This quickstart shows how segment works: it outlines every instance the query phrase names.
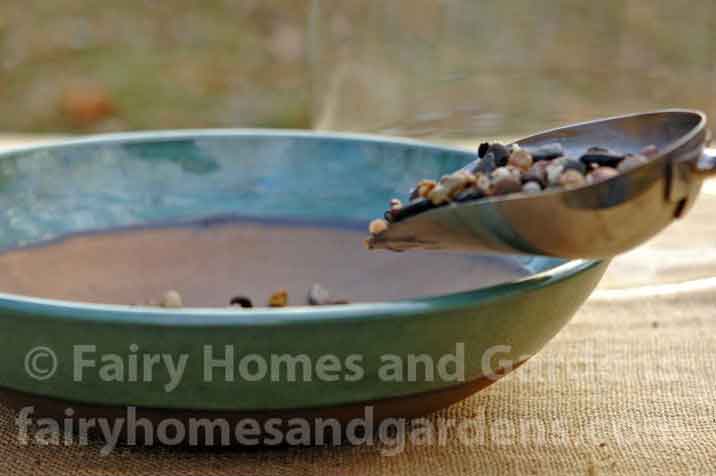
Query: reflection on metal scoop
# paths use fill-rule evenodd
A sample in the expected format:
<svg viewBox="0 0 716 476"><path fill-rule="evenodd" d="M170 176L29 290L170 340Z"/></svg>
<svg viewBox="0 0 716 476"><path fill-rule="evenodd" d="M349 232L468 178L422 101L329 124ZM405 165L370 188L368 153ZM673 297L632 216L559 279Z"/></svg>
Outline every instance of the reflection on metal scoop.
<svg viewBox="0 0 716 476"><path fill-rule="evenodd" d="M390 224L387 230L371 238L368 243L370 247L401 251L411 249L450 249L513 254L545 255L568 258L607 258L626 251L642 243L685 214L698 195L704 177L716 174L716 149L704 149L710 137L704 113L687 110L666 110L597 120L547 131L516 141L520 146L533 147L556 142L561 143L567 156L577 157L594 144L629 153L636 153L650 144L657 145L658 153L648 163L607 180L580 188L546 190L537 194L518 193L460 203L453 203L421 212Z"/></svg>

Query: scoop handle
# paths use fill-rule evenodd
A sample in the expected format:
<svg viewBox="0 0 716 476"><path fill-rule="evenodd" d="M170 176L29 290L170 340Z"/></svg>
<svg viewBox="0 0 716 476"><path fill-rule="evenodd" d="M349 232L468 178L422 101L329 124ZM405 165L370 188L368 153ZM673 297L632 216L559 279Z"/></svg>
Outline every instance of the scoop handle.
<svg viewBox="0 0 716 476"><path fill-rule="evenodd" d="M716 148L704 148L703 154L699 160L695 162L692 170L694 174L703 178L714 176L716 176Z"/></svg>

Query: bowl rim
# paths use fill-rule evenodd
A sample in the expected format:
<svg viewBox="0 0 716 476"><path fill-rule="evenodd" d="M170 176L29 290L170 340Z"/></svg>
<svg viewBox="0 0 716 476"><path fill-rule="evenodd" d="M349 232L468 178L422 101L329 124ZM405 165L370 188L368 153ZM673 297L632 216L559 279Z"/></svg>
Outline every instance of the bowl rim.
<svg viewBox="0 0 716 476"><path fill-rule="evenodd" d="M282 308L257 308L251 309L190 307L175 309L153 307L95 303L43 298L0 292L0 315L9 311L34 317L71 322L109 322L117 324L159 327L197 327L278 326L288 324L316 324L341 321L412 317L437 311L446 312L479 305L495 300L540 289L582 273L602 264L604 260L542 258L556 265L549 265L533 274L517 280L460 292L391 301L379 301L343 305L309 306L305 305ZM470 150L464 147L442 145L412 139L369 134L337 132L321 132L302 130L244 128L240 129L193 129L101 134L34 145L15 147L0 152L0 160L38 152L59 150L79 146L106 145L211 138L261 137L281 139L304 138L318 140L355 141L409 146L449 153L463 153Z"/></svg>

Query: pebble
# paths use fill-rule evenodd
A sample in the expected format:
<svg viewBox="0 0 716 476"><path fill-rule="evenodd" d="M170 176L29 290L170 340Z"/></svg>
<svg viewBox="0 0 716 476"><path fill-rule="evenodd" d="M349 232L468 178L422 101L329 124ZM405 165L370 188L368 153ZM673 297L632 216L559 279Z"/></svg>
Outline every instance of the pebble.
<svg viewBox="0 0 716 476"><path fill-rule="evenodd" d="M286 290L282 289L272 293L268 301L268 307L283 307L287 306L288 302L288 294Z"/></svg>
<svg viewBox="0 0 716 476"><path fill-rule="evenodd" d="M596 166L616 167L620 161L624 159L625 155L614 152L606 148L600 147L590 147L585 154L580 157L580 161L589 166Z"/></svg>
<svg viewBox="0 0 716 476"><path fill-rule="evenodd" d="M510 155L510 152L505 145L496 142L489 145L484 158L487 158L491 156L494 158L494 162L497 167L501 167L507 165L508 159Z"/></svg>
<svg viewBox="0 0 716 476"><path fill-rule="evenodd" d="M539 183L543 187L547 185L547 181L546 168L550 163L547 161L540 161L534 163L530 169L523 175L523 181L525 182L534 181Z"/></svg>
<svg viewBox="0 0 716 476"><path fill-rule="evenodd" d="M535 181L528 181L522 185L522 192L529 193L534 193L542 191L542 187L539 182Z"/></svg>
<svg viewBox="0 0 716 476"><path fill-rule="evenodd" d="M591 184L603 181L618 175L618 171L614 168L610 167L601 166L591 171L588 175L586 179L588 184Z"/></svg>
<svg viewBox="0 0 716 476"><path fill-rule="evenodd" d="M244 296L239 295L231 298L230 302L230 306L239 306L243 308L252 308L253 306L252 302L249 298Z"/></svg>
<svg viewBox="0 0 716 476"><path fill-rule="evenodd" d="M585 164L579 160L573 158L565 157L563 161L559 162L564 166L565 171L568 170L575 170L579 172L579 173L583 175L587 172L587 168ZM560 160L559 158L555 160Z"/></svg>
<svg viewBox="0 0 716 476"><path fill-rule="evenodd" d="M494 195L501 195L518 192L522 191L522 186L521 179L517 178L513 176L508 176L498 179L494 182L493 191Z"/></svg>
<svg viewBox="0 0 716 476"><path fill-rule="evenodd" d="M432 204L437 206L448 202L450 195L450 189L443 185L439 184L433 188L428 195L427 199L428 198Z"/></svg>
<svg viewBox="0 0 716 476"><path fill-rule="evenodd" d="M421 198L427 198L429 192L438 184L433 180L421 180L411 192L410 197L411 201L420 199Z"/></svg>
<svg viewBox="0 0 716 476"><path fill-rule="evenodd" d="M387 230L388 224L385 220L381 219L376 219L371 221L369 225L369 232L374 235L379 234Z"/></svg>
<svg viewBox="0 0 716 476"><path fill-rule="evenodd" d="M521 181L521 172L518 168L508 165L495 169L491 175L491 179L494 183L505 178L511 178L515 180Z"/></svg>
<svg viewBox="0 0 716 476"><path fill-rule="evenodd" d="M489 142L484 142L479 145L478 150L478 156L479 158L483 158L487 152L490 146Z"/></svg>
<svg viewBox="0 0 716 476"><path fill-rule="evenodd" d="M517 149L513 151L508 160L508 164L519 169L524 172L527 172L533 164L533 159L529 152L521 148L517 148Z"/></svg>
<svg viewBox="0 0 716 476"><path fill-rule="evenodd" d="M559 179L559 185L565 188L575 188L584 185L586 182L584 175L580 171L573 169L566 169L561 175Z"/></svg>
<svg viewBox="0 0 716 476"><path fill-rule="evenodd" d="M623 173L636 168L648 162L648 158L643 155L628 155L618 164L617 168L618 172Z"/></svg>
<svg viewBox="0 0 716 476"><path fill-rule="evenodd" d="M411 193L411 202L405 206L396 199L391 200L390 209L385 213L386 220L374 220L369 227L372 234L383 232L390 222L397 221L451 201L461 202L517 192L534 193L553 187L573 188L602 181L644 164L652 157L659 154L654 145L643 148L640 154L623 154L604 147L591 147L578 159L564 155L564 148L559 142L535 146L521 146L517 144L481 143L478 149L478 159L458 172L444 176L438 183L431 180L421 180ZM471 166L473 171L467 171Z"/></svg>
<svg viewBox="0 0 716 476"><path fill-rule="evenodd" d="M311 287L308 292L307 297L308 303L315 306L326 305L344 304L348 304L348 301L334 298L332 294L325 288L319 284L315 282Z"/></svg>
<svg viewBox="0 0 716 476"><path fill-rule="evenodd" d="M564 165L559 163L550 163L545 169L547 180L547 186L558 186L560 183L560 178L564 170Z"/></svg>
<svg viewBox="0 0 716 476"><path fill-rule="evenodd" d="M165 308L179 308L183 307L183 302L182 297L178 291L174 290L168 290L162 297L158 305Z"/></svg>
<svg viewBox="0 0 716 476"><path fill-rule="evenodd" d="M556 143L550 143L535 147L533 146L524 146L521 148L528 150L532 157L535 162L545 160L550 160L564 155L564 151L563 147L560 143L554 142Z"/></svg>

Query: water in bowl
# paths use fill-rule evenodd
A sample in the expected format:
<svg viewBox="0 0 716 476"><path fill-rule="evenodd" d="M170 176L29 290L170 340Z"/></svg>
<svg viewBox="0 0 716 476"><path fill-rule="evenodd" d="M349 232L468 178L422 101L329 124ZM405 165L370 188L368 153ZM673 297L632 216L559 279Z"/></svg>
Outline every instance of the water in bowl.
<svg viewBox="0 0 716 476"><path fill-rule="evenodd" d="M127 228L111 231L74 234L47 242L6 251L0 255L0 291L27 296L106 304L142 305L158 301L168 289L180 291L186 307L225 307L236 294L249 297L256 306L265 306L270 293L282 288L289 292L289 305L306 305L308 288L318 282L337 297L353 302L370 302L431 296L468 290L514 280L530 273L517 258L437 252L402 254L367 251L362 243L366 236L365 224L334 225L239 219L201 220L172 226Z"/></svg>

